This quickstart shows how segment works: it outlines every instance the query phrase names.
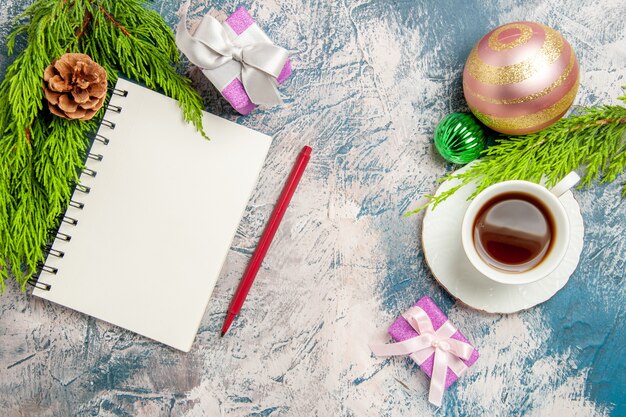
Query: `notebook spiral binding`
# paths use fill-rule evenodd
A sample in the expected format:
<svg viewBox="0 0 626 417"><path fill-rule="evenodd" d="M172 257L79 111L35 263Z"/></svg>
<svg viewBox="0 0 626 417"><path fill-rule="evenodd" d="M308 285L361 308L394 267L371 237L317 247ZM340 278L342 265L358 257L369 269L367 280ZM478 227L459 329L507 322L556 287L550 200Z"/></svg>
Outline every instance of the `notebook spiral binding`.
<svg viewBox="0 0 626 417"><path fill-rule="evenodd" d="M27 282L30 285L35 288L46 291L50 291L53 285L39 281L43 273L53 276L57 274L58 268L47 265L44 263L39 266L37 274L33 275ZM52 248L52 244L45 246L46 260L51 256L58 258L64 258L65 252ZM68 242L71 241L72 236L57 230L53 237L54 239ZM65 215L61 218L61 222L73 226L77 226L79 219ZM87 153L87 161L91 160L98 162L103 160L104 155L90 152ZM109 144L109 139L97 132L94 137L94 142L97 141L105 146ZM75 190L88 195L92 188L79 183L75 185ZM96 177L97 171L88 167L83 167L81 174L91 177ZM72 199L69 203L70 207L81 210L85 207L84 203ZM106 110L117 113L121 113L123 107L115 105L107 104ZM128 91L114 88L110 94L123 97L128 96ZM101 126L105 126L112 130L116 127L115 123L105 119L101 120Z"/></svg>

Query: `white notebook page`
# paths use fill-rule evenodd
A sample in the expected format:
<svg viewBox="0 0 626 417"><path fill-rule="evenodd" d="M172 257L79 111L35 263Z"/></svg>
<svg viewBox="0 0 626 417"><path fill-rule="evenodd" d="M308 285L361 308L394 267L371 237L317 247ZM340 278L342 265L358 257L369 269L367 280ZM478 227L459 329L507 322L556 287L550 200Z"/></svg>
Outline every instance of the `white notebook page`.
<svg viewBox="0 0 626 417"><path fill-rule="evenodd" d="M174 100L120 78L115 88L129 92L125 98L113 94L110 105L122 107L120 114L108 110L104 118L116 124L114 130L102 124L98 133L110 140L108 145L95 141L90 153L103 155L102 161L87 159L87 167L98 172L94 178L82 174L80 183L91 188L88 195L76 190L72 199L85 204L82 210L70 207L65 215L79 220L75 227L64 222L59 231L72 237L68 243L55 238L53 249L64 252L64 258L49 256L46 265L59 269L55 275L43 271L38 281L51 285L50 291L35 289L33 294L125 328L184 351L189 351L231 243L270 146L272 138L208 113L204 113L204 127L211 139L207 141L182 119L182 112Z"/></svg>

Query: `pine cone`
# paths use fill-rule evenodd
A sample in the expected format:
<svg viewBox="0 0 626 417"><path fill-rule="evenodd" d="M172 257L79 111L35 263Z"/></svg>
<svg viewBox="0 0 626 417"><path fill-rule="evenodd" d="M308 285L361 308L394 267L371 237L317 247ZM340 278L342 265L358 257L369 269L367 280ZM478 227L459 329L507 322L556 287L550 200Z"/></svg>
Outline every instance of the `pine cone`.
<svg viewBox="0 0 626 417"><path fill-rule="evenodd" d="M102 106L106 97L107 89L107 74L104 68L93 61L88 55L77 53L66 53L47 67L44 72L44 90L50 111L56 115L68 119L73 119L90 120Z"/></svg>

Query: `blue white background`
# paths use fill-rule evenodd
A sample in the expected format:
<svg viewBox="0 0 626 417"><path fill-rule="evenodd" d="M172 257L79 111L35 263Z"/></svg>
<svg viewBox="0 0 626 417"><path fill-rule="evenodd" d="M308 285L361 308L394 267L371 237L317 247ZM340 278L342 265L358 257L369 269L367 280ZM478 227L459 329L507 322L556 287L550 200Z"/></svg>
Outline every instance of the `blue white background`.
<svg viewBox="0 0 626 417"><path fill-rule="evenodd" d="M626 369L624 325L626 205L620 197L623 174L618 182L574 192L582 208L586 229L581 264L565 288L545 304L515 315L493 315L477 312L455 301L434 281L425 264L420 246L421 215L403 219L400 214L423 203L422 195L436 189L436 180L454 168L435 154L432 145L433 128L442 116L465 108L461 87L462 66L472 46L482 35L498 25L517 20L535 20L560 30L574 47L583 72L577 105L616 104L626 79L626 4L623 0L561 1L360 1L268 0L244 3L272 38L291 51L295 72L282 89L286 104L245 117L237 116L194 69L189 72L206 99L208 110L274 136L275 140L190 354L183 354L123 330L23 294L12 284L0 299L0 415L5 416L396 416L625 416ZM481 359L447 394L441 410L427 404L428 379L406 358L381 360L371 356L366 344L383 336L387 324L422 295L430 295L481 351ZM227 338L217 337L225 310L300 147L310 143L315 153L242 313ZM30 1L0 0L1 75L12 60L6 56L6 39L12 20ZM225 18L240 2L193 0L190 18L196 22L206 11ZM152 4L174 28L180 0L157 0Z"/></svg>

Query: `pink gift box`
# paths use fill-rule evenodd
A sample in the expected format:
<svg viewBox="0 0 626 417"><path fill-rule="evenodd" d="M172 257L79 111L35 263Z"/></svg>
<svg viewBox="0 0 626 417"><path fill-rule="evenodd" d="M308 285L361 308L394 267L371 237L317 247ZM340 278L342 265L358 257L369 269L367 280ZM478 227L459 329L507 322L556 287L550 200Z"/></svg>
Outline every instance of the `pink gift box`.
<svg viewBox="0 0 626 417"><path fill-rule="evenodd" d="M222 23L209 14L205 15L192 34L188 31L186 21L189 2L183 7L176 34L176 44L192 63L198 66L206 77L232 106L243 115L249 114L256 106L250 96L254 97L257 104L276 105L282 101L276 87L284 82L292 74L291 63L285 49L275 45L257 24L244 7L240 7ZM243 84L240 77L245 77Z"/></svg>
<svg viewBox="0 0 626 417"><path fill-rule="evenodd" d="M224 26L232 30L227 32L232 40L236 40L246 45L248 38L264 39L269 42L269 38L265 35L245 8L241 6L231 15L224 21ZM224 98L242 115L246 115L253 111L256 107L246 92L242 83L235 72L232 80L223 87L220 91ZM276 81L280 85L292 74L291 61L288 59ZM210 76L208 77L218 89L221 87L218 83L212 80Z"/></svg>
<svg viewBox="0 0 626 417"><path fill-rule="evenodd" d="M418 301L415 305L423 309L431 320L435 332L449 319L437 306L430 297L426 296ZM388 329L390 336L397 342L403 341L419 335L419 334L407 321L404 317L400 316L395 321ZM430 377L432 376L434 360L434 353L419 367ZM446 375L445 390L458 379L459 375L457 375L448 367ZM475 363L479 356L478 352L475 348L469 358L463 361L468 368ZM461 332L458 329L450 338L471 344Z"/></svg>

